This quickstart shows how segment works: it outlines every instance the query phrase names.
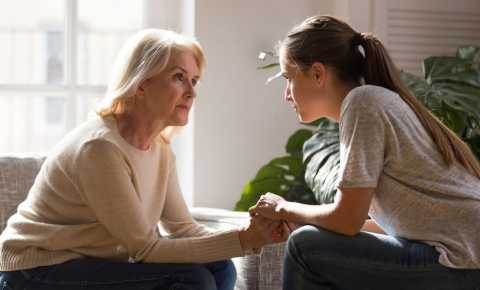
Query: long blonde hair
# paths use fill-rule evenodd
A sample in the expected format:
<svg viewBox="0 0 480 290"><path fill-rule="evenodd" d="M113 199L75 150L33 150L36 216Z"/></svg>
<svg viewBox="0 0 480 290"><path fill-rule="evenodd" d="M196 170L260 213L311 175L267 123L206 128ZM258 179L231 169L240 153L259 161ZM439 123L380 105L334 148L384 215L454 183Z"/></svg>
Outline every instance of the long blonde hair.
<svg viewBox="0 0 480 290"><path fill-rule="evenodd" d="M99 116L104 117L111 115L120 114L124 113L132 101L140 85L146 80L163 71L169 64L173 55L179 52L183 52L187 51L192 52L201 73L205 65L205 57L202 49L199 43L194 39L171 31L158 29L146 29L138 32L129 38L118 54L113 67L113 72L109 82L106 94L99 104L96 111ZM173 130L170 126L162 131L161 135L168 141Z"/></svg>
<svg viewBox="0 0 480 290"><path fill-rule="evenodd" d="M416 98L410 92L401 79L400 74L382 43L372 34L359 33L352 29L347 23L331 16L317 16L309 18L289 32L279 47L286 55L286 61L298 66L304 71L309 69L314 62L320 62L333 68L339 78L345 81L360 83L362 78L365 83L384 87L398 93L403 100L411 107L436 144L446 164L450 166L455 162L459 163L471 174L480 178L480 164L468 145L464 142L451 130L440 121ZM358 46L363 48L365 56L359 51Z"/></svg>

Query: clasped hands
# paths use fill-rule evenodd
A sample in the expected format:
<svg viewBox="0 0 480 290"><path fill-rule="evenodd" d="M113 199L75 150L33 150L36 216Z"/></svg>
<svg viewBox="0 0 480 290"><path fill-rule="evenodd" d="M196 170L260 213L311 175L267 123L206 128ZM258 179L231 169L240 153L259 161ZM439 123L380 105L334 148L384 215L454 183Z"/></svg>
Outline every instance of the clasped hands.
<svg viewBox="0 0 480 290"><path fill-rule="evenodd" d="M296 224L286 221L284 216L282 216L283 211L288 202L282 197L272 193L266 193L259 199L255 206L254 206L249 209L250 219L250 223L246 230L252 233L255 246L252 248L259 248L265 245L285 241L293 230L299 226Z"/></svg>

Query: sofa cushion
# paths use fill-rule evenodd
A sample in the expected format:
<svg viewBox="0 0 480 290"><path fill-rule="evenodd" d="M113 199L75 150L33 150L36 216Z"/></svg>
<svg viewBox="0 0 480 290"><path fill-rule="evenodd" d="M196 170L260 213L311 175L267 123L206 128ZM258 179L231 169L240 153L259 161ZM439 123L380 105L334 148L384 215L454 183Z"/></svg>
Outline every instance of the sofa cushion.
<svg viewBox="0 0 480 290"><path fill-rule="evenodd" d="M0 233L5 228L8 218L15 213L19 203L25 199L28 192L33 183L34 179L38 172L45 158L40 156L27 157L15 156L8 156L0 157Z"/></svg>

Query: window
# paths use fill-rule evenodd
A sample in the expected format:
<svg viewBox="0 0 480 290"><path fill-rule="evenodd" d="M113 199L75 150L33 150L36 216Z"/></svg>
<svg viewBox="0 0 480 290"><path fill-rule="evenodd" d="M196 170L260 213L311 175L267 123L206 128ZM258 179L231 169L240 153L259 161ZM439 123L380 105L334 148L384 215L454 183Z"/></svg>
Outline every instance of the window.
<svg viewBox="0 0 480 290"><path fill-rule="evenodd" d="M46 152L70 130L87 118L88 113L92 111L97 99L103 96L110 74L111 66L118 51L125 39L142 27L144 0L44 0L40 1L24 0L0 0L0 62L0 152Z"/></svg>
<svg viewBox="0 0 480 290"><path fill-rule="evenodd" d="M0 0L0 90L0 154L23 152L47 152L69 131L85 120L95 106L97 100L103 96L111 73L111 66L121 46L129 36L144 27L168 28L189 34L193 33L194 0L40 0ZM184 190L187 203L191 205L193 200L193 127L189 126L176 138L173 147L177 155L177 162L181 185Z"/></svg>

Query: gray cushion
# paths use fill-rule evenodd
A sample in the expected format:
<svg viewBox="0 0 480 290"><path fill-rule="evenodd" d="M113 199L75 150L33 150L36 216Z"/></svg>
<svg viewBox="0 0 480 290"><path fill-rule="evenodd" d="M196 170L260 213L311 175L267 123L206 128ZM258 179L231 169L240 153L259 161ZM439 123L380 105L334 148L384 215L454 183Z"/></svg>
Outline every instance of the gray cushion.
<svg viewBox="0 0 480 290"><path fill-rule="evenodd" d="M19 157L10 156L6 157L0 157L0 233L5 228L8 218L15 213L19 203L25 199L28 192L33 183L34 179L38 172L45 158L40 156L28 157Z"/></svg>

